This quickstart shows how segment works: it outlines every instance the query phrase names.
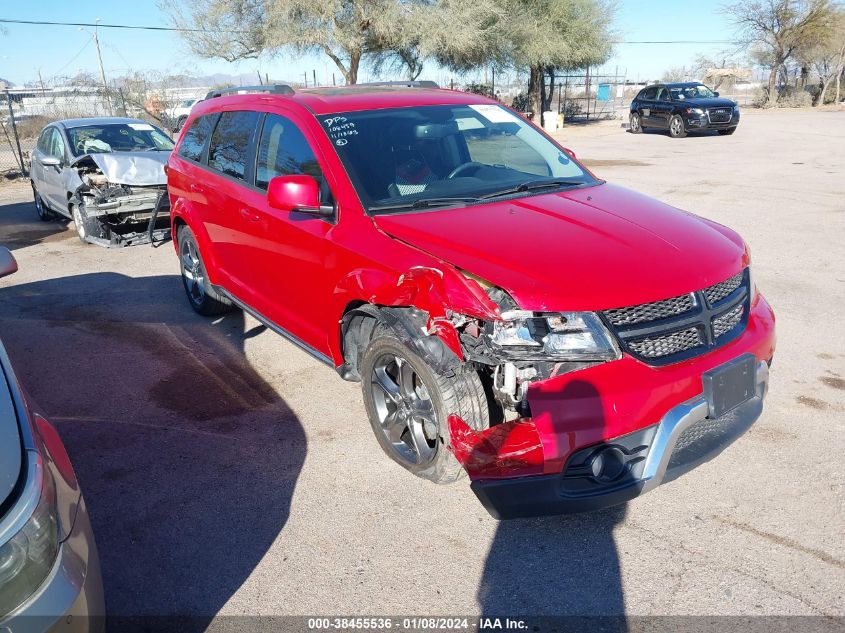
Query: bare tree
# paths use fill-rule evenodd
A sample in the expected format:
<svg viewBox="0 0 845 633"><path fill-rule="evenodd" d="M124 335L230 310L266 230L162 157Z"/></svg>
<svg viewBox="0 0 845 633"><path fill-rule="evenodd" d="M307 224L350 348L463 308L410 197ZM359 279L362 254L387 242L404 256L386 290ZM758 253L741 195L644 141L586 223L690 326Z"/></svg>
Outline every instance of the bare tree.
<svg viewBox="0 0 845 633"><path fill-rule="evenodd" d="M663 74L661 79L665 82L681 82L686 80L687 76L687 71L685 67L673 67L666 70Z"/></svg>
<svg viewBox="0 0 845 633"><path fill-rule="evenodd" d="M799 49L796 55L797 61L800 66L802 79L806 81L812 70L819 77L819 92L813 105L823 105L828 91L832 83L836 81L836 102L840 98L840 78L845 70L845 8L839 7L826 30L820 31L815 39Z"/></svg>
<svg viewBox="0 0 845 633"><path fill-rule="evenodd" d="M777 100L777 77L800 48L818 39L820 34L829 28L836 9L833 0L737 0L731 4L725 6L723 10L734 22L744 43L754 49L756 60L769 68L767 102L773 105Z"/></svg>

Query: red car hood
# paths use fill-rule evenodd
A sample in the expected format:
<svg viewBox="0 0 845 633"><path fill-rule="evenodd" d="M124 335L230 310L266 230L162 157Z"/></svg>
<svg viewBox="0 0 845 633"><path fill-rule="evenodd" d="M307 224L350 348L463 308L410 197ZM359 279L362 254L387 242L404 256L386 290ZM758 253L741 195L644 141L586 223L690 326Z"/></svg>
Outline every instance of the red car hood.
<svg viewBox="0 0 845 633"><path fill-rule="evenodd" d="M671 297L718 283L740 270L749 260L743 240L728 228L615 185L605 184L593 187L459 208L376 217L377 225L388 234L507 290L522 308L532 310L598 310L633 305Z"/></svg>

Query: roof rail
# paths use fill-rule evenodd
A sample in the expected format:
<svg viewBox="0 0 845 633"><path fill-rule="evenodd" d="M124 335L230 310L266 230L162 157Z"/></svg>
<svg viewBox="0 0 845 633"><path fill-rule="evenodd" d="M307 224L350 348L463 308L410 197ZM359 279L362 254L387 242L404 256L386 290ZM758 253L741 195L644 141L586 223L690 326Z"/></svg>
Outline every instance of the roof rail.
<svg viewBox="0 0 845 633"><path fill-rule="evenodd" d="M266 85L238 86L216 89L209 91L205 98L208 99L229 94L257 92L266 92L271 94L286 95L291 95L295 93L294 89L289 84L264 84Z"/></svg>
<svg viewBox="0 0 845 633"><path fill-rule="evenodd" d="M439 88L439 86L436 82L429 80L415 80L413 81L387 81L363 83L359 83L348 86L351 87L356 87L360 86L367 87L398 87L421 88Z"/></svg>

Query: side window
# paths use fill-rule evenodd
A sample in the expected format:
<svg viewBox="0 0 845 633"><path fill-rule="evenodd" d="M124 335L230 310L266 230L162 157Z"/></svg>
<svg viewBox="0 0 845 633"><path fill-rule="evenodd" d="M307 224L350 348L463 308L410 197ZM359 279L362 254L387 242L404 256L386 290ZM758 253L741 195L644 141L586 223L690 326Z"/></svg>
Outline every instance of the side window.
<svg viewBox="0 0 845 633"><path fill-rule="evenodd" d="M265 190L274 176L303 174L312 176L320 182L325 195L322 173L316 158L308 142L295 123L284 117L272 114L267 114L258 147L255 185Z"/></svg>
<svg viewBox="0 0 845 633"><path fill-rule="evenodd" d="M65 157L65 145L62 136L58 129L52 127L52 136L50 144L49 153L53 156L63 161Z"/></svg>
<svg viewBox="0 0 845 633"><path fill-rule="evenodd" d="M653 88L648 88L643 94L642 99L647 100L654 100L656 95L656 91L657 91L656 87L651 87Z"/></svg>
<svg viewBox="0 0 845 633"><path fill-rule="evenodd" d="M669 92L664 86L658 89L657 99L660 101L670 101L670 97Z"/></svg>
<svg viewBox="0 0 845 633"><path fill-rule="evenodd" d="M222 113L211 138L208 162L209 166L227 175L240 179L244 178L250 139L258 119L258 113L253 111L233 111Z"/></svg>
<svg viewBox="0 0 845 633"><path fill-rule="evenodd" d="M43 153L48 154L50 150L49 146L52 138L52 132L53 128L47 128L43 130L38 140L37 146L38 150Z"/></svg>
<svg viewBox="0 0 845 633"><path fill-rule="evenodd" d="M211 132L213 121L213 115L204 115L194 120L191 126L186 132L180 145L178 153L180 157L199 162L202 158L202 151L206 141Z"/></svg>

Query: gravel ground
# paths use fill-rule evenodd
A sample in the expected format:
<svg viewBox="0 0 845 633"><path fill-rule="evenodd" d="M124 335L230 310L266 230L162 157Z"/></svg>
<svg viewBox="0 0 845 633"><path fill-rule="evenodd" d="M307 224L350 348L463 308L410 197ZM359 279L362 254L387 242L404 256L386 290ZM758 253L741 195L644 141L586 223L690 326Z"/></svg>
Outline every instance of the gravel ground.
<svg viewBox="0 0 845 633"><path fill-rule="evenodd" d="M754 428L723 455L686 476L622 507L593 514L498 523L487 515L465 483L441 488L412 477L381 455L366 421L359 389L241 314L209 321L195 315L185 301L171 245L110 250L81 244L64 222L38 223L27 184L0 186L0 241L13 249L21 271L0 282L0 334L29 393L61 431L82 483L102 556L108 608L111 614L366 614L845 615L845 541L842 537L845 386L845 177L845 112L748 112L736 135L672 139L662 134L627 135L616 122L563 130L559 135L598 175L736 228L750 243L757 283L777 311L779 342L766 411Z"/></svg>

